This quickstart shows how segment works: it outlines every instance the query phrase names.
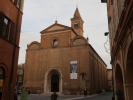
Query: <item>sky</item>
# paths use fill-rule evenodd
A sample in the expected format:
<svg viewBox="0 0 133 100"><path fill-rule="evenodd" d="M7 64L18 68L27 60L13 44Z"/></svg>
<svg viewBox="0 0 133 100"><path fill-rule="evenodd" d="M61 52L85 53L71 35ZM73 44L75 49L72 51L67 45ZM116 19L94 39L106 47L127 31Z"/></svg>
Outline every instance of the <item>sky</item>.
<svg viewBox="0 0 133 100"><path fill-rule="evenodd" d="M20 64L25 62L25 57L27 46L27 44L29 44L33 41L39 41L40 43L40 32L49 26L55 23L55 19L56 21L57 19L58 23L69 26L71 25L71 21L70 20L73 16L73 15L76 8L77 6L79 10L82 18L84 21L84 37L88 37L89 38L89 42L105 62L107 64L108 68L111 68L110 61L110 55L106 50L107 48L109 52L109 48L108 37L103 35L106 32L108 32L107 13L106 3L101 3L101 0L25 0L23 14L22 26L21 31L20 44L19 63ZM104 44L107 43L105 48Z"/></svg>

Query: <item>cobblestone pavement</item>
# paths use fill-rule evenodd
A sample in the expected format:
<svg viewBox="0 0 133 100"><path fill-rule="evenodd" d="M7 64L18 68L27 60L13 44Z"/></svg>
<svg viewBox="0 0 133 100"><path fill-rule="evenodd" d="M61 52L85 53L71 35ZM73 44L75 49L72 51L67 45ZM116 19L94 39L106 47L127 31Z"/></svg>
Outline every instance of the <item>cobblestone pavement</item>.
<svg viewBox="0 0 133 100"><path fill-rule="evenodd" d="M59 96L57 100L113 100L111 99L112 97L112 93L111 92L108 92L106 93L97 94L93 95L84 97L86 96L77 96L73 95L67 96ZM37 94L32 94L30 95L29 95L27 100L50 100L50 96L46 96ZM20 100L20 99L21 98L17 99Z"/></svg>
<svg viewBox="0 0 133 100"><path fill-rule="evenodd" d="M77 98L69 99L72 100L112 100L112 93L108 93L110 92L106 93L103 93L95 95L85 97Z"/></svg>

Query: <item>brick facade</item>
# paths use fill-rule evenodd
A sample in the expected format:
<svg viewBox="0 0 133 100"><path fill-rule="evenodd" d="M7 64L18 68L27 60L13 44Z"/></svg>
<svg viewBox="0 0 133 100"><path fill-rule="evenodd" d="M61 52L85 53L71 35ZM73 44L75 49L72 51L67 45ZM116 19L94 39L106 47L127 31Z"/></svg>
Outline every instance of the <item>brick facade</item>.
<svg viewBox="0 0 133 100"><path fill-rule="evenodd" d="M113 76L114 94L115 100L133 100L133 77L132 79L133 73L133 52L133 0L106 0L107 4L108 15L109 33L110 40L111 54L111 62L113 70Z"/></svg>
<svg viewBox="0 0 133 100"><path fill-rule="evenodd" d="M54 92L54 90L60 94L83 94L83 90L86 89L88 90L88 93L98 93L107 88L107 67L105 63L88 42L88 40L83 37L83 30L82 32L83 23L81 23L81 17L77 17L77 15L80 16L78 9L76 9L72 22L74 26L70 27L59 24L57 21L52 25L42 31L41 32L41 41L40 43L35 41L30 44L27 46L26 55L26 60L24 70L24 86L25 88L33 93L42 93L49 94L53 92ZM75 72L70 68L74 67L76 68ZM76 23L75 26L73 23Z"/></svg>
<svg viewBox="0 0 133 100"><path fill-rule="evenodd" d="M16 91L15 86L16 88L17 68L18 61L19 45L20 30L21 26L22 14L23 1L25 0L1 0L0 3L0 100L13 100L14 94L15 96ZM21 1L20 2L20 3L17 2Z"/></svg>

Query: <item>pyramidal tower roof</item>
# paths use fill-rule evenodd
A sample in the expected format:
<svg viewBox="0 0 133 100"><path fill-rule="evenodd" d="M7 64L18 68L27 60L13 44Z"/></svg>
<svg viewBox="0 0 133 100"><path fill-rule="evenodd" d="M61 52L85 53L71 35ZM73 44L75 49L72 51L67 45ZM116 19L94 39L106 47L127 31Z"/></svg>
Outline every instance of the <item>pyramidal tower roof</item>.
<svg viewBox="0 0 133 100"><path fill-rule="evenodd" d="M83 25L84 21L82 20L81 16L77 7L76 8L76 9L74 13L73 18L71 18L71 26L74 30L75 32L82 36L83 36Z"/></svg>
<svg viewBox="0 0 133 100"><path fill-rule="evenodd" d="M81 18L82 19L78 9L77 7L74 14L74 18Z"/></svg>

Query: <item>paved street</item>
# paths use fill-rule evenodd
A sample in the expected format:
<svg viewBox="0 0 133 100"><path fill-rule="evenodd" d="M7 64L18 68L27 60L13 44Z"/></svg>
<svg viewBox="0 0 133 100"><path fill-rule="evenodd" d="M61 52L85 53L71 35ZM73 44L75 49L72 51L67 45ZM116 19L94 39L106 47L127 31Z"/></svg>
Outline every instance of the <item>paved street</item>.
<svg viewBox="0 0 133 100"><path fill-rule="evenodd" d="M76 100L112 100L112 93L102 93L104 94L96 95L89 97L78 99L73 99Z"/></svg>
<svg viewBox="0 0 133 100"><path fill-rule="evenodd" d="M108 91L108 93L104 93L98 94L93 95L84 97L85 96L62 96L58 97L58 100L111 100L112 94L113 93L109 93ZM28 96L28 100L50 100L50 96L39 95L35 94L32 94Z"/></svg>

